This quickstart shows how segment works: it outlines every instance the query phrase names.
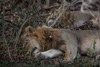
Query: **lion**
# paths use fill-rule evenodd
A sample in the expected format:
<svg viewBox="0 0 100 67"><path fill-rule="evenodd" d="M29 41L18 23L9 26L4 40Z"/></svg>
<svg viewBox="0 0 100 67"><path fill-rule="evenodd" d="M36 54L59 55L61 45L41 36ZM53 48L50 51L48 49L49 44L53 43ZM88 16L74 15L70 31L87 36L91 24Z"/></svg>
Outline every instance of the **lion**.
<svg viewBox="0 0 100 67"><path fill-rule="evenodd" d="M21 42L26 43L26 45L25 45L28 50L33 54L34 58L43 59L52 58L65 54L64 59L63 61L65 62L69 62L73 61L76 57L79 52L82 56L83 54L87 55L88 52L93 53L94 56L96 56L100 54L100 30L80 30L82 31L76 30L75 31L64 29L56 29L49 27L40 27L34 28L30 26L29 26L25 28L25 32L24 33L21 37Z"/></svg>
<svg viewBox="0 0 100 67"><path fill-rule="evenodd" d="M59 17L59 20L57 21L59 23L60 22L62 23L62 22L65 23L69 28L73 28L73 27L80 27L80 26L83 26L85 22L86 23L87 21L89 22L90 20L92 24L94 25L96 28L98 25L95 25L100 23L96 23L92 21L91 20L93 20L94 18L100 17L99 13L100 14L100 12L97 11L86 11L84 10L84 12L81 10L81 11L69 11L69 10L65 10L65 12L63 12L63 6L61 6L53 12L51 13L51 15L48 16L48 17L46 18L46 22L47 22L48 26L52 26L53 23L56 20L56 18L58 18L58 17L61 13L63 14ZM68 5L64 7L67 8ZM63 12L63 13L62 13ZM86 12L86 13L85 13Z"/></svg>

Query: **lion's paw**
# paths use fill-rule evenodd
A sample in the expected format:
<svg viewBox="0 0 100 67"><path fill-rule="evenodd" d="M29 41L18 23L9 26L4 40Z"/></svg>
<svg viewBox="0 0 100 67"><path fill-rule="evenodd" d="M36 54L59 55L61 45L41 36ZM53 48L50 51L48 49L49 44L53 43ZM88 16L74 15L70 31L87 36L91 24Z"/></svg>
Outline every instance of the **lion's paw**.
<svg viewBox="0 0 100 67"><path fill-rule="evenodd" d="M62 63L63 64L72 64L74 62L70 61L63 60Z"/></svg>
<svg viewBox="0 0 100 67"><path fill-rule="evenodd" d="M45 59L45 57L46 56L42 55L42 53L38 53L33 57L38 59L41 60Z"/></svg>

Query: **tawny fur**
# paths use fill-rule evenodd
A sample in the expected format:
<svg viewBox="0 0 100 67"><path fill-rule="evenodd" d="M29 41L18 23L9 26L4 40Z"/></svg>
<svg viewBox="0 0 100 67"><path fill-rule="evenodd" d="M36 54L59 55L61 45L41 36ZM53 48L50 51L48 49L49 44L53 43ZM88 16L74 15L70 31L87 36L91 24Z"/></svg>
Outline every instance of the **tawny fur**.
<svg viewBox="0 0 100 67"><path fill-rule="evenodd" d="M98 17L99 16L99 12L97 11L93 11L92 13L94 14L92 15L89 13L85 14L87 13L83 13L79 11L70 11L70 12L66 10L60 17L58 21L60 21L66 23L68 26L73 27L71 26L79 27L83 25L85 25L83 24L87 21L91 21L90 20L94 19L94 17ZM55 10L51 15L46 18L46 20L49 26L51 26L51 23L52 25L55 19L56 19L58 15L62 13L63 8L61 7L59 7L56 12ZM92 24L95 25L95 23ZM94 15L94 16L93 17L93 15Z"/></svg>
<svg viewBox="0 0 100 67"><path fill-rule="evenodd" d="M53 30L52 28L44 28L38 27L34 29L30 26L28 26L25 30L24 35L21 36L20 41L25 42L27 43L28 41L28 43L26 47L28 49L31 51L32 51L32 45L33 44L29 43L32 39L33 38L35 38L39 43L41 47L41 50L44 51L48 50L52 48L55 48L53 49L57 48L57 44L55 44L59 41L61 34L61 32L57 30ZM31 33L29 33L29 29L34 30L35 31L31 31ZM28 36L29 36L29 37L28 38ZM29 44L29 45L28 46L28 44ZM33 48L34 48L34 47L33 46Z"/></svg>
<svg viewBox="0 0 100 67"><path fill-rule="evenodd" d="M56 42L59 41L60 35L61 37L60 31L56 30L51 29L53 28L48 29L50 28L41 28L39 27L33 30L35 31L31 34L29 35L31 36L35 38L36 38L36 39L39 43L40 45L41 43L42 51L45 51L52 48L56 48Z"/></svg>
<svg viewBox="0 0 100 67"><path fill-rule="evenodd" d="M55 57L59 55L61 55L65 52L64 62L65 61L72 61L76 58L77 54L78 51L81 54L87 54L89 50L91 52L89 53L94 53L94 55L99 55L100 53L100 31L98 30L88 30L78 31L74 31L63 29L58 29L48 28L42 27L32 28L31 26L27 26L29 27L26 27L25 32L21 37L21 42L26 43L26 48L28 48L28 49L32 54L32 50L33 51L35 55L35 58L44 58L42 57L46 58L48 57L52 58ZM95 40L96 44L94 46L94 42ZM34 52L34 48L36 48L35 52Z"/></svg>

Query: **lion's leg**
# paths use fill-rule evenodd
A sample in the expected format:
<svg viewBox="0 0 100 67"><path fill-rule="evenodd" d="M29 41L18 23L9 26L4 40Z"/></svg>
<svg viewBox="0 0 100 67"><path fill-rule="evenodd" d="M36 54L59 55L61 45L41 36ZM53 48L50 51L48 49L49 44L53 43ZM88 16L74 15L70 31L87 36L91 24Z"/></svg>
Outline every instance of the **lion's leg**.
<svg viewBox="0 0 100 67"><path fill-rule="evenodd" d="M69 45L71 46L67 46L65 50L65 53L64 62L71 62L72 61L76 58L77 54L77 49L78 51L77 46Z"/></svg>
<svg viewBox="0 0 100 67"><path fill-rule="evenodd" d="M59 50L54 49L50 49L50 50L38 53L35 55L35 58L43 59L48 58L52 58L63 54L63 52Z"/></svg>

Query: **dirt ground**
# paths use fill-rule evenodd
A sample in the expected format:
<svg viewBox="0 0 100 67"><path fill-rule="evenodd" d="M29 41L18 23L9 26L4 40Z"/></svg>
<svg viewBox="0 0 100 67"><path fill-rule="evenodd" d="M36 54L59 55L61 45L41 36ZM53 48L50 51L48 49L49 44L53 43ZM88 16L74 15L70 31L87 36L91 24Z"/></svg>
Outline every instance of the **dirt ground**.
<svg viewBox="0 0 100 67"><path fill-rule="evenodd" d="M71 63L62 64L63 56L58 57L51 59L47 58L49 59L41 60L35 59L31 56L29 54L25 49L21 43L19 41L19 39L18 39L23 32L26 26L30 25L34 27L41 26L44 24L48 24L46 22L46 18L51 14L48 14L54 11L54 9L56 9L60 6L62 1L60 0L51 0L50 6L49 7L45 7L45 0L42 0L41 4L34 0L33 1L31 0L1 0L0 3L0 35L0 67L100 67L100 59L96 60L94 56L93 58L90 54L87 56L82 56L79 54L78 54L76 59ZM99 30L99 28L97 27L95 27L90 24L87 24L80 27L77 27L73 30ZM63 28L68 29L66 23L59 23L54 26L54 28ZM76 5L77 8L70 8L70 10L74 11L79 10L81 2ZM70 3L72 1L68 0L66 0Z"/></svg>

